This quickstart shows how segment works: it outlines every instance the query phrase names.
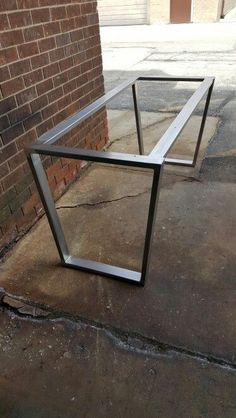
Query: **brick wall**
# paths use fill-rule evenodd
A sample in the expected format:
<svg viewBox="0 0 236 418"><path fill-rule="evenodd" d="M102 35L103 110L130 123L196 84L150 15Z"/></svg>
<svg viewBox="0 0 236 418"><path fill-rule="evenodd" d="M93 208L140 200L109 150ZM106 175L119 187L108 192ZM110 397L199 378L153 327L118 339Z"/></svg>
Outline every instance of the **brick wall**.
<svg viewBox="0 0 236 418"><path fill-rule="evenodd" d="M96 0L0 0L0 80L1 84L0 97L0 250L15 240L31 226L42 212L40 201L24 154L24 146L29 143L64 119L102 95L104 91L99 31ZM106 111L102 110L79 129L75 129L63 139L70 146L76 146L101 149L107 140ZM80 162L64 160L47 157L44 162L50 185L56 199L60 196L77 175L80 168Z"/></svg>

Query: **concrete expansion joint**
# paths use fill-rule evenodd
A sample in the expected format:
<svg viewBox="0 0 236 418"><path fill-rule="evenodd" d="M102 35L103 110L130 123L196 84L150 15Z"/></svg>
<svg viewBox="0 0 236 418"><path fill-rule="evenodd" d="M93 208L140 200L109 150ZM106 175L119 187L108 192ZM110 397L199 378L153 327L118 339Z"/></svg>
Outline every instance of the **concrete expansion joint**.
<svg viewBox="0 0 236 418"><path fill-rule="evenodd" d="M168 343L158 341L154 338L148 337L133 331L128 331L100 322L75 315L69 314L63 311L50 310L50 308L23 300L23 298L14 296L1 289L0 294L0 310L12 314L20 319L35 321L68 321L78 325L82 328L90 327L98 331L104 332L106 336L112 340L116 345L122 349L139 354L157 356L166 356L170 357L177 356L187 357L200 362L213 365L217 367L226 368L231 371L236 372L236 364L226 359L217 357L212 355L195 351L185 347L173 345Z"/></svg>
<svg viewBox="0 0 236 418"><path fill-rule="evenodd" d="M74 205L65 205L57 206L56 208L57 210L64 209L69 209L83 207L96 207L100 205L103 205L112 203L126 199L128 199L138 197L143 195L150 191L150 188L148 188L141 192L134 194L122 196L118 198L116 198L109 200L103 200L96 202L92 203L92 202L79 203Z"/></svg>

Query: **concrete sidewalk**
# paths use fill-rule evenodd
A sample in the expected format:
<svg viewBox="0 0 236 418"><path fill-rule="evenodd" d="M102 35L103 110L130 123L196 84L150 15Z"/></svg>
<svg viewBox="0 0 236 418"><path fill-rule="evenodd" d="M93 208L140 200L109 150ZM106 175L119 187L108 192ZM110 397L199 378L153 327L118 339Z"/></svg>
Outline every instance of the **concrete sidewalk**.
<svg viewBox="0 0 236 418"><path fill-rule="evenodd" d="M198 51L209 51L210 53L216 51L226 51L234 48L236 40L236 22L227 22L222 21L215 23L173 24L169 25L163 24L128 26L101 27L100 29L102 46L107 47L122 47L133 46L137 48L146 47L157 47L162 51L166 51L169 49L182 52L188 49Z"/></svg>
<svg viewBox="0 0 236 418"><path fill-rule="evenodd" d="M15 418L77 417L172 418L236 418L236 360L235 356L236 334L235 282L236 228L235 198L236 192L234 116L235 96L230 84L234 82L234 75L232 70L229 79L217 84L204 136L199 160L196 169L165 167L154 237L150 272L145 287L141 288L113 280L61 267L53 240L45 217L17 244L1 265L1 314L0 357L2 368L0 383L0 416ZM84 171L81 177L57 203L57 208L72 254L128 268L140 268L151 181L148 171L93 164ZM169 125L192 91L192 87L177 83L171 86L154 87L151 83L139 89L144 132L145 152L149 151ZM137 141L130 97L127 93L109 105L108 112L110 138L109 149L115 151L137 153ZM198 130L202 107L201 105L186 127L172 151L174 155L187 158L192 155ZM127 67L125 54L120 69L105 69L106 84L111 86L148 64L146 59ZM173 64L180 73L185 66L185 61L178 60ZM117 53L114 45L104 49L104 54ZM137 43L138 54L142 55L142 46ZM224 54L232 46L229 40ZM152 64L147 72L154 72Z"/></svg>

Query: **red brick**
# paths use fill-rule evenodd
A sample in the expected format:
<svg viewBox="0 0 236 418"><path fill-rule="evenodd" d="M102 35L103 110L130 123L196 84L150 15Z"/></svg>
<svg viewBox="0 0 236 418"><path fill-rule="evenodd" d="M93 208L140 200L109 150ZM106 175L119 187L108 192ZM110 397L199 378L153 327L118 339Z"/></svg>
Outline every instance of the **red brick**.
<svg viewBox="0 0 236 418"><path fill-rule="evenodd" d="M82 73L86 73L93 68L93 61L91 60L89 60L81 64L81 71Z"/></svg>
<svg viewBox="0 0 236 418"><path fill-rule="evenodd" d="M46 156L42 156L41 158L43 165L43 166L46 171L48 167L51 166L51 165L53 161L54 158L56 162L57 158L56 157Z"/></svg>
<svg viewBox="0 0 236 418"><path fill-rule="evenodd" d="M36 7L40 6L39 5L39 0L17 0L18 2L18 8L21 9L30 9Z"/></svg>
<svg viewBox="0 0 236 418"><path fill-rule="evenodd" d="M53 177L54 177L55 173L59 171L60 171L61 167L62 169L61 161L59 158L55 163L48 167L46 171L47 175L48 180L49 179Z"/></svg>
<svg viewBox="0 0 236 418"><path fill-rule="evenodd" d="M65 96L64 96L59 100L58 101L58 109L61 110L67 107L71 102L71 95L69 94Z"/></svg>
<svg viewBox="0 0 236 418"><path fill-rule="evenodd" d="M38 55L31 58L31 64L33 69L39 68L44 66L48 64L49 62L49 57L48 53L43 53L45 54Z"/></svg>
<svg viewBox="0 0 236 418"><path fill-rule="evenodd" d="M33 129L24 134L16 140L17 148L19 151L23 149L26 146L36 140L37 136L35 130L36 129Z"/></svg>
<svg viewBox="0 0 236 418"><path fill-rule="evenodd" d="M76 79L74 79L68 82L63 85L63 90L64 94L66 94L76 89L77 85L77 83Z"/></svg>
<svg viewBox="0 0 236 418"><path fill-rule="evenodd" d="M6 176L9 172L9 168L7 163L4 163L0 165L0 177L1 179Z"/></svg>
<svg viewBox="0 0 236 418"><path fill-rule="evenodd" d="M86 54L83 50L82 52L76 53L73 57L74 65L78 65L82 63L83 63L86 58Z"/></svg>
<svg viewBox="0 0 236 418"><path fill-rule="evenodd" d="M77 77L79 79L81 78L79 77L81 73L81 67L82 66L78 65L71 68L72 69L67 70L68 79L70 80Z"/></svg>
<svg viewBox="0 0 236 418"><path fill-rule="evenodd" d="M98 15L96 14L91 15L87 16L87 21L88 25L98 25L99 23Z"/></svg>
<svg viewBox="0 0 236 418"><path fill-rule="evenodd" d="M43 39L39 41L39 46L40 52L44 52L55 48L56 46L55 38L53 37L49 38Z"/></svg>
<svg viewBox="0 0 236 418"><path fill-rule="evenodd" d="M10 77L10 73L8 67L0 67L0 82L3 82L9 79Z"/></svg>
<svg viewBox="0 0 236 418"><path fill-rule="evenodd" d="M75 23L74 19L70 18L70 19L61 20L60 22L61 32L69 32L73 30L74 28L75 30Z"/></svg>
<svg viewBox="0 0 236 418"><path fill-rule="evenodd" d="M57 62L52 64L51 64L43 69L44 78L46 79L50 77L51 77L56 74L60 71L58 63Z"/></svg>
<svg viewBox="0 0 236 418"><path fill-rule="evenodd" d="M80 103L80 107L83 108L87 106L89 104L90 100L90 96L88 93L88 95L81 98L79 102Z"/></svg>
<svg viewBox="0 0 236 418"><path fill-rule="evenodd" d="M10 72L12 77L15 77L28 72L31 70L31 64L29 59L25 59L27 60L17 61L17 62L10 65L9 66Z"/></svg>
<svg viewBox="0 0 236 418"><path fill-rule="evenodd" d="M9 22L7 16L7 14L1 14L0 17L0 26L1 30L5 30L9 29Z"/></svg>
<svg viewBox="0 0 236 418"><path fill-rule="evenodd" d="M36 87L31 87L29 88L24 90L16 96L17 102L19 106L23 105L23 104L31 101L37 97Z"/></svg>
<svg viewBox="0 0 236 418"><path fill-rule="evenodd" d="M72 57L68 57L60 61L59 66L60 64L60 69L62 72L71 67L74 65L73 59Z"/></svg>
<svg viewBox="0 0 236 418"><path fill-rule="evenodd" d="M56 41L57 47L61 47L66 45L70 43L71 41L69 33L63 33L65 34L57 35L56 37Z"/></svg>
<svg viewBox="0 0 236 418"><path fill-rule="evenodd" d="M15 143L12 143L5 147L1 148L0 149L0 164L1 164L5 162L12 156L16 153L16 147Z"/></svg>
<svg viewBox="0 0 236 418"><path fill-rule="evenodd" d="M18 233L22 235L23 234L27 233L31 226L34 225L35 222L37 218L36 215L35 210L31 210L33 211L27 214L28 215L23 215L23 211L22 214L22 216L16 217L16 222Z"/></svg>
<svg viewBox="0 0 236 418"><path fill-rule="evenodd" d="M65 183L64 178L61 182L56 185L56 187L53 192L54 199L56 200L60 197L61 197L64 192L66 188L66 187Z"/></svg>
<svg viewBox="0 0 236 418"><path fill-rule="evenodd" d="M13 95L15 93L23 89L24 87L23 77L19 77L2 83L1 88L2 92L4 97Z"/></svg>
<svg viewBox="0 0 236 418"><path fill-rule="evenodd" d="M56 125L63 121L68 117L71 115L70 110L68 108L64 108L63 110L58 113L53 117L53 121L54 125Z"/></svg>
<svg viewBox="0 0 236 418"><path fill-rule="evenodd" d="M8 64L9 63L17 60L18 59L18 55L16 47L11 47L0 51L0 65Z"/></svg>
<svg viewBox="0 0 236 418"><path fill-rule="evenodd" d="M19 57L22 58L24 58L35 55L39 53L38 46L37 42L32 42L22 45L18 46Z"/></svg>
<svg viewBox="0 0 236 418"><path fill-rule="evenodd" d="M41 112L38 112L33 114L23 122L24 127L26 131L27 131L38 125L42 122L42 116Z"/></svg>
<svg viewBox="0 0 236 418"><path fill-rule="evenodd" d="M28 103L23 106L19 107L8 114L11 124L15 124L21 122L28 117L31 113L30 107ZM13 126L12 129L14 128Z"/></svg>
<svg viewBox="0 0 236 418"><path fill-rule="evenodd" d="M45 107L48 103L48 99L46 94L38 98L31 102L30 106L31 108L32 113L34 113L40 110Z"/></svg>
<svg viewBox="0 0 236 418"><path fill-rule="evenodd" d="M39 96L47 92L52 89L53 89L53 84L52 79L47 79L49 80L46 80L40 83L36 86L37 92Z"/></svg>
<svg viewBox="0 0 236 418"><path fill-rule="evenodd" d="M19 11L12 13L8 14L8 17L10 22L10 26L13 28L28 26L32 24L32 21L31 16L29 11Z"/></svg>
<svg viewBox="0 0 236 418"><path fill-rule="evenodd" d="M10 218L12 212L11 211L9 206L8 205L0 209L0 214L1 224L3 227L3 223L4 224L6 220Z"/></svg>
<svg viewBox="0 0 236 418"><path fill-rule="evenodd" d="M17 9L17 1L15 0L1 0L0 5L0 11L4 11L3 12L10 10L14 10Z"/></svg>
<svg viewBox="0 0 236 418"><path fill-rule="evenodd" d="M78 16L81 14L81 8L79 4L73 4L75 5L71 5L67 6L66 10L68 18Z"/></svg>
<svg viewBox="0 0 236 418"><path fill-rule="evenodd" d="M22 210L24 214L25 215L26 215L32 212L32 208L33 210L39 203L39 198L38 194L34 193L22 206Z"/></svg>
<svg viewBox="0 0 236 418"><path fill-rule="evenodd" d="M7 115L3 115L5 116L0 116L0 131L2 131L8 128L9 128L10 122L9 124L9 119Z"/></svg>
<svg viewBox="0 0 236 418"><path fill-rule="evenodd" d="M51 9L51 14L53 22L55 20L61 20L66 18L67 17L66 12L66 8L63 6L59 6L61 7L55 7Z"/></svg>
<svg viewBox="0 0 236 418"><path fill-rule="evenodd" d="M54 89L48 93L47 98L48 96L48 101L49 103L53 102L63 96L63 90L61 86L60 86L55 89Z"/></svg>
<svg viewBox="0 0 236 418"><path fill-rule="evenodd" d="M44 25L44 28L45 36L50 36L55 34L60 33L60 26L59 22L51 22L49 23Z"/></svg>
<svg viewBox="0 0 236 418"><path fill-rule="evenodd" d="M23 34L22 30L15 30L13 31L8 31L1 34L1 46L2 48L6 48L12 46L22 44L24 41Z"/></svg>
<svg viewBox="0 0 236 418"><path fill-rule="evenodd" d="M24 162L26 158L25 153L23 150L15 155L10 159L8 161L9 166L11 170L11 171L15 169Z"/></svg>
<svg viewBox="0 0 236 418"><path fill-rule="evenodd" d="M58 48L49 52L50 61L53 62L58 61L64 58L64 49L62 48Z"/></svg>
<svg viewBox="0 0 236 418"><path fill-rule="evenodd" d="M32 10L31 14L32 14L33 23L35 24L39 24L43 22L47 22L50 21L50 13L49 8L42 8L44 9L40 9Z"/></svg>
<svg viewBox="0 0 236 418"><path fill-rule="evenodd" d="M19 210L19 208L26 200L30 198L31 194L29 189L26 189L21 193L11 202L9 206L10 206L11 212L13 213L18 210ZM16 171L21 169L21 167L19 167ZM19 222L17 218L17 223Z"/></svg>
<svg viewBox="0 0 236 418"><path fill-rule="evenodd" d="M24 82L26 87L31 86L37 83L38 83L43 80L43 73L41 69L38 69L24 76Z"/></svg>
<svg viewBox="0 0 236 418"><path fill-rule="evenodd" d="M11 187L15 185L19 180L19 178L21 178L24 173L23 174L23 169L24 168L20 167L18 168L6 176L2 181L2 183L4 190L6 190Z"/></svg>
<svg viewBox="0 0 236 418"><path fill-rule="evenodd" d="M44 120L52 116L58 112L58 104L59 103L55 102L53 103L42 110L42 116Z"/></svg>
<svg viewBox="0 0 236 418"><path fill-rule="evenodd" d="M82 28L87 26L87 20L86 16L78 16L80 17L75 17L75 25L78 27L82 27Z"/></svg>
<svg viewBox="0 0 236 418"><path fill-rule="evenodd" d="M65 177L68 173L68 166L65 166L59 170L56 172L55 173L55 177L57 185L59 183L63 180L65 181Z"/></svg>
<svg viewBox="0 0 236 418"><path fill-rule="evenodd" d="M41 124L36 128L37 134L39 136L40 136L44 133L53 128L53 121L50 119L46 121Z"/></svg>
<svg viewBox="0 0 236 418"><path fill-rule="evenodd" d="M19 123L14 126L12 126L8 129L4 131L1 133L3 144L6 145L13 141L18 137L24 132L23 125L20 123Z"/></svg>
<svg viewBox="0 0 236 418"><path fill-rule="evenodd" d="M64 53L65 57L70 57L75 54L79 51L79 47L78 42L74 43L73 43L65 46L64 49Z"/></svg>
<svg viewBox="0 0 236 418"><path fill-rule="evenodd" d="M23 168L24 176L20 178L18 182L15 184L15 188L18 195L25 191L27 188L29 192L30 190L30 186L33 182L33 179L32 174L29 168L28 162L27 162L25 158L25 162L19 167L22 168ZM28 171L25 170L26 167Z"/></svg>
<svg viewBox="0 0 236 418"><path fill-rule="evenodd" d="M53 78L53 82L55 87L57 87L67 82L68 80L68 73L66 72L59 74Z"/></svg>
<svg viewBox="0 0 236 418"><path fill-rule="evenodd" d="M96 2L92 2L94 3L82 3L81 6L81 15L83 15L93 13L96 11Z"/></svg>
<svg viewBox="0 0 236 418"><path fill-rule="evenodd" d="M83 33L83 29L78 29L78 30L71 32L70 37L71 35L71 41L73 42L82 40L84 37Z"/></svg>
<svg viewBox="0 0 236 418"><path fill-rule="evenodd" d="M16 191L14 187L11 188L1 194L0 199L0 207L1 209L5 207L5 206L9 206L10 202L14 199L15 199L16 195Z"/></svg>
<svg viewBox="0 0 236 418"><path fill-rule="evenodd" d="M68 171L68 172L64 174L64 180L67 187L74 179L75 181L75 179L77 175L77 171L75 168L72 172Z"/></svg>
<svg viewBox="0 0 236 418"><path fill-rule="evenodd" d="M87 74L81 74L78 78L77 76L76 82L77 80L77 85L81 87L88 82L89 79Z"/></svg>
<svg viewBox="0 0 236 418"><path fill-rule="evenodd" d="M30 42L38 39L43 38L44 34L43 27L42 25L38 26L32 26L28 28L24 29L23 34L24 34L24 38L26 42Z"/></svg>
<svg viewBox="0 0 236 418"><path fill-rule="evenodd" d="M40 4L40 6L54 6L55 4L55 0L39 0ZM57 3L58 4L61 2L58 0ZM65 0L69 2L72 0Z"/></svg>
<svg viewBox="0 0 236 418"><path fill-rule="evenodd" d="M92 57L96 56L100 55L101 52L100 47L96 46L94 47L93 47L87 50L86 53L86 57L89 59L94 58Z"/></svg>

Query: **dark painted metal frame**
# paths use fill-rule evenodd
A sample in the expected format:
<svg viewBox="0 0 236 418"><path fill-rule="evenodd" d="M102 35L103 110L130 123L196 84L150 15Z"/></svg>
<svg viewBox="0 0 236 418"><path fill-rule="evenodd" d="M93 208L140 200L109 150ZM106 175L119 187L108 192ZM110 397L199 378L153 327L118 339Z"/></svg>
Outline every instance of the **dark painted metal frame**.
<svg viewBox="0 0 236 418"><path fill-rule="evenodd" d="M211 77L202 78L198 77L139 77L131 79L112 90L85 108L41 136L37 141L26 148L27 158L33 174L53 235L60 257L62 265L68 267L86 271L133 283L133 284L144 285L148 270L153 229L160 186L162 169L164 164L170 164L194 167L196 163L206 119L215 78ZM153 176L148 214L144 248L141 272L135 271L75 257L70 255L59 219L41 160L40 155L46 155L91 161L117 165L147 168L153 171ZM132 155L128 154L71 148L63 146L53 145L57 140L91 116L129 86L132 86L132 90L136 123L139 151L140 155ZM148 156L144 156L144 148L140 113L138 105L137 86L137 81L151 81L200 82L199 86L151 152ZM181 160L165 157L175 142L197 106L207 92L207 95L194 155L192 160Z"/></svg>

